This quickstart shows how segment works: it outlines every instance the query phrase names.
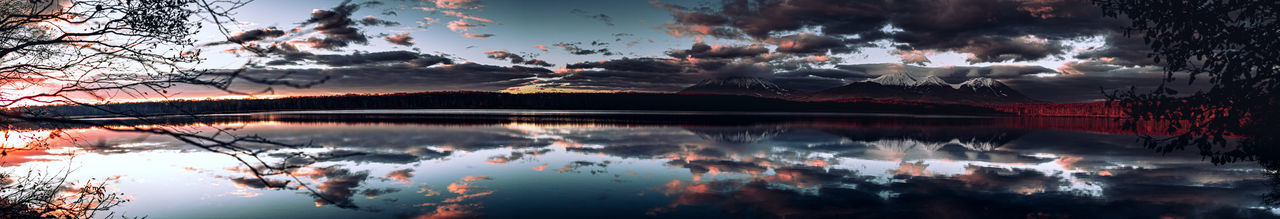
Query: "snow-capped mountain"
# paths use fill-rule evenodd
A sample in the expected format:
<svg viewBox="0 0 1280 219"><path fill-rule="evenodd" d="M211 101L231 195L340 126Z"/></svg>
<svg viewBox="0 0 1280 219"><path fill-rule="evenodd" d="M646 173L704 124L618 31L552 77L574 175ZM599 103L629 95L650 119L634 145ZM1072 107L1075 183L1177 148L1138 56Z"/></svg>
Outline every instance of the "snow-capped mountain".
<svg viewBox="0 0 1280 219"><path fill-rule="evenodd" d="M895 73L883 75L874 79L866 80L866 82L870 82L888 86L912 86L916 84L917 80L913 77L905 73Z"/></svg>
<svg viewBox="0 0 1280 219"><path fill-rule="evenodd" d="M832 100L865 98L866 99L883 99L924 102L938 102L980 104L998 104L1028 102L1036 102L998 81L990 78L976 78L968 80L958 85L953 85L938 77L933 75L918 79L904 73L886 74L872 79L814 93L809 96L808 100Z"/></svg>
<svg viewBox="0 0 1280 219"><path fill-rule="evenodd" d="M786 97L792 95L793 92L765 79L754 77L732 77L728 78L708 79L682 90L677 93L690 94L711 94L734 95L740 95L766 97Z"/></svg>
<svg viewBox="0 0 1280 219"><path fill-rule="evenodd" d="M933 86L941 86L952 87L952 85L946 82L940 78L936 76L932 75L930 75L918 81L914 84L912 86L920 87Z"/></svg>
<svg viewBox="0 0 1280 219"><path fill-rule="evenodd" d="M993 79L989 78L975 78L966 81L960 84L958 89L964 91L978 93L978 94L994 96L1005 97L1016 95L1022 95L1008 86Z"/></svg>

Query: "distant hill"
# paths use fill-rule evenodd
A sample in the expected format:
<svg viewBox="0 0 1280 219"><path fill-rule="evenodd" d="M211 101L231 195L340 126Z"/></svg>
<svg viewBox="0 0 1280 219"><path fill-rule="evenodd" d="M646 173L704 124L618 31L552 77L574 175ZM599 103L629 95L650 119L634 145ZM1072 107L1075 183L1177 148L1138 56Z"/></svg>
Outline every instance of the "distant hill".
<svg viewBox="0 0 1280 219"><path fill-rule="evenodd" d="M708 94L731 95L741 95L763 97L788 98L793 96L794 92L762 78L754 77L732 77L730 78L721 78L704 80L699 83L679 91L680 94Z"/></svg>
<svg viewBox="0 0 1280 219"><path fill-rule="evenodd" d="M915 102L950 103L990 105L996 104L1035 103L1041 102L1027 97L1019 92L1000 82L989 78L974 78L959 84L951 84L934 75L918 79L904 73L894 73L859 82L854 82L843 86L806 94L796 92L780 86L768 80L756 77L742 77L722 78L706 80L677 92L683 94L707 94L751 96L790 99L806 101L836 101L852 99L876 99Z"/></svg>
<svg viewBox="0 0 1280 219"><path fill-rule="evenodd" d="M952 115L1009 115L986 106L906 102L878 100L874 101L849 101L813 102L759 97L727 95L651 93L548 93L518 94L487 92L426 92L416 93L293 97L274 99L204 100L181 100L154 102L120 103L85 106L46 106L23 108L27 113L72 117L109 117L121 114L139 116L239 113L278 111L321 110L398 109L526 109L549 110L644 110L677 111L774 112L880 113ZM108 113L102 110L118 113Z"/></svg>

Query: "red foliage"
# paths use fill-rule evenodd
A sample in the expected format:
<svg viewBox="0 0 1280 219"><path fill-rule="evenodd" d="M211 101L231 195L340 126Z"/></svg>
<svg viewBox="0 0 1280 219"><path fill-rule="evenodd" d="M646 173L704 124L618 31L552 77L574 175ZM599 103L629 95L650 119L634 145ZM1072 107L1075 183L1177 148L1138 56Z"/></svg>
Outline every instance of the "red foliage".
<svg viewBox="0 0 1280 219"><path fill-rule="evenodd" d="M1003 112L1011 113L1020 116L1043 117L1099 117L1110 118L1125 117L1125 112L1119 105L1109 105L1105 102L1090 102L1088 103L1023 103L1000 105L994 105L984 106Z"/></svg>

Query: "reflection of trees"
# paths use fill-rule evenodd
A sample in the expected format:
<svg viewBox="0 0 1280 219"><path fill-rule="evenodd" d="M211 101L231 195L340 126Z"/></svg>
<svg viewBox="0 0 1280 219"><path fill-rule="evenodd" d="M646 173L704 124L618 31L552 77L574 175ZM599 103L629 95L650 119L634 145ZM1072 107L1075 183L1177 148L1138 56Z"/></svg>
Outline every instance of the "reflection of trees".
<svg viewBox="0 0 1280 219"><path fill-rule="evenodd" d="M238 44L247 48L244 41L233 36L231 24L237 24L232 15L234 10L249 2L238 0L140 0L118 1L76 0L0 0L0 108L0 124L5 131L23 128L51 132L48 136L11 142L7 135L0 156L15 152L45 150L48 142L58 138L77 137L60 134L66 126L167 136L210 152L225 154L247 165L263 184L272 184L261 176L288 173L289 165L269 162L259 157L263 146L294 146L251 135L239 135L226 128L200 123L204 129L177 126L145 125L155 118L135 112L102 108L94 105L93 101L115 101L121 98L145 99L170 97L166 89L181 85L188 85L239 94L252 94L231 89L232 82L246 82L271 86L308 87L314 82L292 82L276 78L260 78L241 74L254 63L246 63L242 69L222 70L198 69L204 61L199 52L207 44L197 44L196 35L203 25L211 25L225 37L223 44ZM84 185L78 190L67 190L63 183L66 176L51 177L47 178L31 178L21 183L47 186L5 187L17 195L30 194L8 200L15 211L51 212L44 205L69 206L55 211L101 210L114 206L116 197L103 191L101 185ZM132 120L96 120L55 114L24 106L38 104L79 106L96 110L104 114ZM61 198L67 192L82 194L76 198ZM194 120L200 120L198 116L188 115Z"/></svg>
<svg viewBox="0 0 1280 219"><path fill-rule="evenodd" d="M107 185L111 180L92 180L80 182L68 181L67 177L71 170L65 170L54 172L37 171L33 169L22 173L8 172L0 174L0 213L4 214L4 218L92 218L100 211L107 210L127 201L121 194L109 191Z"/></svg>
<svg viewBox="0 0 1280 219"><path fill-rule="evenodd" d="M1280 187L1280 176L1274 174L1280 167L1280 140L1276 132L1280 125L1280 82L1280 42L1273 40L1280 36L1276 31L1280 28L1280 5L1273 1L1146 1L1100 0L1096 3L1111 16L1126 17L1134 21L1126 34L1143 39L1151 49L1148 55L1164 67L1166 74L1163 82L1170 83L1185 76L1188 81L1207 80L1211 88L1184 95L1163 85L1152 92L1120 91L1109 94L1110 98L1126 109L1126 114L1135 121L1171 121L1169 130L1180 133L1172 137L1144 137L1142 142L1148 147L1164 153L1193 147L1212 162L1218 164L1240 161L1256 161L1273 172L1273 180ZM1280 191L1268 195L1270 204L1280 203ZM1126 128L1137 129L1132 122Z"/></svg>

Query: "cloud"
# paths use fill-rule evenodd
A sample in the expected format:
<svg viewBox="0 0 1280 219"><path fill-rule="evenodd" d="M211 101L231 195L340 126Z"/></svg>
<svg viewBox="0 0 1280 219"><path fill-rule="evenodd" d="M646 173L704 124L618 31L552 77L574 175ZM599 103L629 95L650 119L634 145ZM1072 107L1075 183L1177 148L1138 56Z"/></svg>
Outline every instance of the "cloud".
<svg viewBox="0 0 1280 219"><path fill-rule="evenodd" d="M691 161L679 160L672 160L666 163L667 165L681 168L687 168L693 174L702 174L710 172L715 173L739 173L755 175L761 174L768 169L754 163L733 161L729 160L695 160Z"/></svg>
<svg viewBox="0 0 1280 219"><path fill-rule="evenodd" d="M602 13L594 14L588 12L584 10L578 9L572 9L570 12L573 14L586 18L600 21L604 23L609 26L615 26L612 20L612 17Z"/></svg>
<svg viewBox="0 0 1280 219"><path fill-rule="evenodd" d="M266 39L280 37L286 35L285 31L280 30L273 28L267 28L265 29L256 29L233 34L228 38L228 41L221 43L215 43L215 44L238 43L243 43L263 40Z"/></svg>
<svg viewBox="0 0 1280 219"><path fill-rule="evenodd" d="M318 47L316 48L335 49L349 45L350 43L365 44L368 42L368 37L355 27L356 22L349 17L359 9L359 5L354 5L348 0L329 10L316 9L312 13L310 18L301 24L316 24L315 30L326 36L324 40L335 47Z"/></svg>
<svg viewBox="0 0 1280 219"><path fill-rule="evenodd" d="M401 170L397 170L389 172L386 176L386 178L392 179L398 181L405 182L409 182L414 175L414 169L403 169Z"/></svg>
<svg viewBox="0 0 1280 219"><path fill-rule="evenodd" d="M848 34L875 31L884 26L886 19L882 15L887 7L880 1L836 1L814 0L794 0L792 1L741 1L725 2L717 11L707 8L689 9L682 6L655 3L656 7L670 10L676 22L665 26L691 28L698 30L719 30L701 32L706 33L722 32L727 33L742 33L756 39L768 39L773 32L794 31L806 27L824 27L823 32L830 34ZM719 37L727 34L706 34Z"/></svg>
<svg viewBox="0 0 1280 219"><path fill-rule="evenodd" d="M473 28L482 27L486 25L479 23L468 22L464 20L456 20L454 21L450 21L447 26L450 30L457 32L464 32L468 31Z"/></svg>
<svg viewBox="0 0 1280 219"><path fill-rule="evenodd" d="M269 179L258 177L234 177L229 179L236 185L250 188L261 189L271 189L290 188L286 186L288 186L292 181Z"/></svg>
<svg viewBox="0 0 1280 219"><path fill-rule="evenodd" d="M704 43L696 43L689 49L679 49L666 52L667 55L676 58L685 58L689 57L696 58L731 58L753 57L762 55L769 52L768 48L766 48L760 45L740 46L720 46L722 45L711 46Z"/></svg>
<svg viewBox="0 0 1280 219"><path fill-rule="evenodd" d="M772 78L778 69L809 69L809 65L838 61L824 56L819 57L799 58L784 54L764 53L768 50L759 45L743 46L713 46L702 44L695 44L691 49L668 51L669 55L677 58L626 58L575 63L566 65L564 72L567 76L549 80L541 80L538 84L551 87L583 89L651 91L656 92L676 91L702 80L716 78L747 77ZM615 82L618 86L609 86Z"/></svg>
<svg viewBox="0 0 1280 219"><path fill-rule="evenodd" d="M615 54L606 48L596 49L595 50L589 49L584 49L578 46L582 44L581 42L568 43L562 42L552 45L560 47L564 49L571 54L578 55L586 55L599 54L607 56L613 55ZM593 42L593 45L598 44L597 42Z"/></svg>
<svg viewBox="0 0 1280 219"><path fill-rule="evenodd" d="M463 20L471 20L484 23L489 23L496 24L498 23L490 19L482 18L461 12L457 11L445 10L447 11L441 11L441 13L443 13L447 15L457 17Z"/></svg>
<svg viewBox="0 0 1280 219"><path fill-rule="evenodd" d="M543 60L535 59L527 59L519 55L515 54L505 51L488 51L484 53L486 53L489 58L500 60L509 60L513 64L517 64L534 65L548 67L553 67L554 65L547 62Z"/></svg>
<svg viewBox="0 0 1280 219"><path fill-rule="evenodd" d="M283 59L269 62L268 65L288 65L301 64L299 62L312 62L316 64L335 67L343 67L396 64L403 65L423 67L439 64L452 64L452 60L441 56L400 50L400 51L368 52L354 52L350 54L314 54L306 53L287 56Z"/></svg>
<svg viewBox="0 0 1280 219"><path fill-rule="evenodd" d="M467 33L463 33L463 36L469 38L488 38L496 35L492 34L477 34Z"/></svg>
<svg viewBox="0 0 1280 219"><path fill-rule="evenodd" d="M536 45L531 48L533 48L538 49L545 52L548 51L549 48L547 46L543 45Z"/></svg>
<svg viewBox="0 0 1280 219"><path fill-rule="evenodd" d="M428 149L424 149L418 153L399 153L373 152L358 150L338 149L317 154L321 161L349 161L359 163L376 163L399 164L406 164L424 160L437 159L446 157L452 154L450 151L437 151Z"/></svg>
<svg viewBox="0 0 1280 219"><path fill-rule="evenodd" d="M1075 55L1073 58L1099 61L1114 65L1130 67L1141 66L1158 66L1160 63L1155 62L1153 58L1147 55L1153 54L1151 47L1147 45L1139 34L1135 34L1127 36L1121 33L1110 33L1104 38L1106 43L1102 48L1090 48Z"/></svg>
<svg viewBox="0 0 1280 219"><path fill-rule="evenodd" d="M436 14L442 14L456 18L458 19L448 22L447 26L450 30L458 33L467 38L486 38L494 36L493 34L483 34L471 33L472 29L484 27L488 24L501 24L493 20L472 15L471 12L477 11L484 6L477 0L432 0L435 4L436 8L426 7L419 7L418 9ZM424 27L440 20L436 18L426 17L419 25Z"/></svg>
<svg viewBox="0 0 1280 219"><path fill-rule="evenodd" d="M904 72L918 78L922 78L931 75L940 77L940 78L954 83L972 78L983 77L1001 79L1016 78L1045 73L1054 74L1055 70L1033 65L1004 65L982 66L957 66L925 67L906 65L899 63L881 63L877 64L840 65L836 68L860 72L874 76Z"/></svg>
<svg viewBox="0 0 1280 219"><path fill-rule="evenodd" d="M1132 67L1126 67L1108 64L1100 61L1085 61L1081 62L1069 62L1059 69L1064 75L1056 77L1034 77L1014 78L1004 82L1014 88L1030 97L1053 102L1080 102L1099 101L1104 99L1103 91L1111 91L1119 89L1126 90L1131 87L1135 88L1138 92L1152 91L1157 87L1163 84L1184 94L1207 90L1210 86L1204 78L1200 78L1193 84L1188 84L1185 79L1190 76L1185 73L1178 73L1174 75L1180 80L1166 84L1162 79L1166 76L1163 68L1154 66Z"/></svg>
<svg viewBox="0 0 1280 219"><path fill-rule="evenodd" d="M366 16L359 20L358 22L363 25L368 26L396 26L401 24L398 22L379 19L375 17L371 16Z"/></svg>
<svg viewBox="0 0 1280 219"><path fill-rule="evenodd" d="M973 63L1015 61L1019 62L1039 60L1052 55L1056 56L1060 56L1065 54L1068 48L1062 45L1060 41L1056 40L1051 41L1028 35L1020 37L1012 38L997 37L991 38L981 38L973 39L969 44L956 51L973 54L966 61Z"/></svg>
<svg viewBox="0 0 1280 219"><path fill-rule="evenodd" d="M776 51L782 53L822 54L831 53L848 53L852 52L856 49L848 46L845 40L835 37L824 35L804 33L773 38L771 38L764 41L777 46Z"/></svg>
<svg viewBox="0 0 1280 219"><path fill-rule="evenodd" d="M317 193L312 194L317 205L321 205L332 204L341 208L358 208L354 203L352 198L357 190L355 188L361 185L368 177L368 171L353 172L349 170L332 166L328 167L316 168L316 173L309 176L314 179L323 178L327 179L321 183L316 187Z"/></svg>
<svg viewBox="0 0 1280 219"><path fill-rule="evenodd" d="M676 37L688 34L737 39L739 31L757 41L771 42L780 46L777 52L806 53L821 53L830 50L836 53L854 51L862 47L872 46L871 41L888 40L900 50L922 50L953 51L973 54L969 61L975 63L1013 61L1031 61L1065 54L1069 48L1063 45L1063 41L1119 32L1125 23L1120 20L1106 17L1088 0L1014 1L969 0L947 1L921 0L891 1L833 1L821 0L747 1L726 1L717 8L705 7L690 8L676 5L653 3L657 7L669 10L675 21L660 26ZM778 36L790 33L790 38Z"/></svg>
<svg viewBox="0 0 1280 219"><path fill-rule="evenodd" d="M933 51L911 50L895 50L891 51L891 55L898 55L904 64L926 65L928 63L932 61L928 59L928 55L932 55Z"/></svg>
<svg viewBox="0 0 1280 219"><path fill-rule="evenodd" d="M410 33L400 33L402 34L397 34L385 37L384 39L388 42L393 44L405 46L410 46L414 45L414 39L410 35Z"/></svg>
<svg viewBox="0 0 1280 219"><path fill-rule="evenodd" d="M615 71L643 72L664 73L674 73L685 72L685 68L679 60L672 59L652 58L623 58L619 59L601 61L576 63L567 65L566 68L573 69L581 69L598 68Z"/></svg>
<svg viewBox="0 0 1280 219"><path fill-rule="evenodd" d="M434 5L439 8L450 9L468 9L473 10L480 9L484 5L478 0L426 0L429 2L434 2Z"/></svg>
<svg viewBox="0 0 1280 219"><path fill-rule="evenodd" d="M670 35L677 37L687 37L710 36L727 39L741 39L741 33L735 29L724 27L717 27L701 25L691 25L668 22L661 25L660 28Z"/></svg>
<svg viewBox="0 0 1280 219"><path fill-rule="evenodd" d="M1112 65L1098 61L1069 61L1057 70L1063 74L1072 75L1082 75L1110 71L1122 68L1121 66Z"/></svg>

